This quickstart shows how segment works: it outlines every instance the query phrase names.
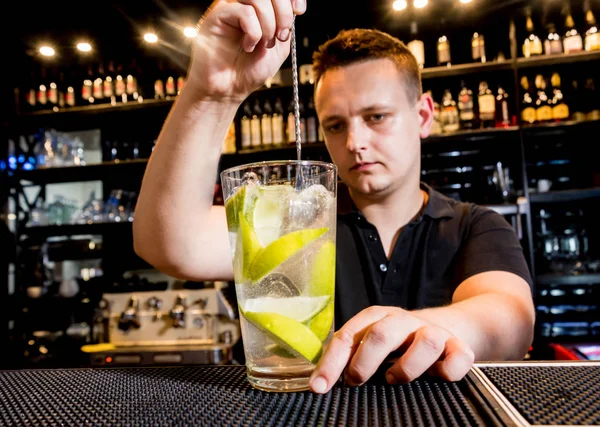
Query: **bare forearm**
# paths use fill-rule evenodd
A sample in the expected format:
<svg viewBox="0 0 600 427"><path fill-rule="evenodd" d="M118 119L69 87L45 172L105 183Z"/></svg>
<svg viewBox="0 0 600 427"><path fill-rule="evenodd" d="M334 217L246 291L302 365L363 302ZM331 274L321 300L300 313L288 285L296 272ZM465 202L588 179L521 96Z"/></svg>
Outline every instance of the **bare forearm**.
<svg viewBox="0 0 600 427"><path fill-rule="evenodd" d="M161 132L150 160L143 180L135 216L134 231L136 249L146 260L156 260L160 263L169 263L168 259L177 259L183 256L190 256L192 240L190 236L202 236L203 227L208 226L222 142L239 106L237 102L219 102L199 98L194 87L186 86L170 113Z"/></svg>
<svg viewBox="0 0 600 427"><path fill-rule="evenodd" d="M523 358L530 346L533 334L533 324L534 318L531 308L511 295L490 293L472 297L445 307L420 310L413 313L432 323L447 329L460 339L469 345L475 354L475 360L518 360Z"/></svg>

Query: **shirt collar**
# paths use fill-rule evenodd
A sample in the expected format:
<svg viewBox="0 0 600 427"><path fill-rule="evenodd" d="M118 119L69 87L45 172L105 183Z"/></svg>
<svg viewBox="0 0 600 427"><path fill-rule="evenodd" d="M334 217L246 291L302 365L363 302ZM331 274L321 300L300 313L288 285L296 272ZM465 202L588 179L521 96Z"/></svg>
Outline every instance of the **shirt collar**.
<svg viewBox="0 0 600 427"><path fill-rule="evenodd" d="M450 199L432 188L423 182L420 182L420 188L428 194L428 201L421 214L418 219L420 220L425 215L433 219L450 218L454 217L454 210L451 204ZM338 186L338 214L341 215L354 217L358 218L363 216L354 203L349 193L348 189L341 181Z"/></svg>

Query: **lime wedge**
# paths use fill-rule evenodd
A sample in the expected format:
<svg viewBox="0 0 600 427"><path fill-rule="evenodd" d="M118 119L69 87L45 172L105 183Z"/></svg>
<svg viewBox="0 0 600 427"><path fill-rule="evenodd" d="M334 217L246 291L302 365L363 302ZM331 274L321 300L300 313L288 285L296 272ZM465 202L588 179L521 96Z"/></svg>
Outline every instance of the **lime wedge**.
<svg viewBox="0 0 600 427"><path fill-rule="evenodd" d="M287 350L283 347L277 344L271 344L266 347L265 350L272 354L282 358L295 358L296 356L295 354Z"/></svg>
<svg viewBox="0 0 600 427"><path fill-rule="evenodd" d="M225 207L228 227L229 231L236 231L240 225L239 220L240 216L244 216L251 223L252 219L252 215L258 194L256 187L247 185L244 185L235 193L226 200Z"/></svg>
<svg viewBox="0 0 600 427"><path fill-rule="evenodd" d="M325 308L312 319L308 325L311 330L317 337L320 341L324 341L328 336L332 326L334 318L334 303L332 300Z"/></svg>
<svg viewBox="0 0 600 427"><path fill-rule="evenodd" d="M240 235L241 239L238 239L239 244L241 244L241 266L240 271L242 276L240 282L244 282L250 278L250 268L254 259L262 249L253 229L248 223L244 215L240 214L239 220L240 226Z"/></svg>
<svg viewBox="0 0 600 427"><path fill-rule="evenodd" d="M268 297L248 299L243 306L243 312L268 312L280 314L302 323L308 322L320 313L329 303L331 298L329 296L307 297L299 296L288 298L278 298Z"/></svg>
<svg viewBox="0 0 600 427"><path fill-rule="evenodd" d="M301 230L289 233L279 238L264 248L261 252L256 255L248 272L251 280L256 281L264 276L304 247L309 243L316 239L328 231L327 227Z"/></svg>
<svg viewBox="0 0 600 427"><path fill-rule="evenodd" d="M289 205L290 195L293 191L292 187L288 185L274 185L272 186L265 186L259 187L258 192L252 215L252 224L259 240L262 245L266 246L278 238L281 232L280 231Z"/></svg>
<svg viewBox="0 0 600 427"><path fill-rule="evenodd" d="M305 325L295 320L281 314L265 312L260 313L254 312L245 312L244 317L259 329L266 333L278 344L285 349L293 353L301 356L312 363L316 363L321 355L322 351L322 343L312 331Z"/></svg>
<svg viewBox="0 0 600 427"><path fill-rule="evenodd" d="M326 295L333 296L335 287L336 257L336 247L333 241L327 239L323 244L317 253L316 252L311 272L310 281L310 295Z"/></svg>

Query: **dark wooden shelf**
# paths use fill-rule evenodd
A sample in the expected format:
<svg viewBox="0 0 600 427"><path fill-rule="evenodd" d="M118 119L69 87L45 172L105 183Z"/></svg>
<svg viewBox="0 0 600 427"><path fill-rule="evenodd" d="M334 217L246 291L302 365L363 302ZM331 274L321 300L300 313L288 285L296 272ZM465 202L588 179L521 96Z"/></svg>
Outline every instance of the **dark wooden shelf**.
<svg viewBox="0 0 600 427"><path fill-rule="evenodd" d="M141 110L156 107L169 107L169 109L175 100L157 100L152 99L141 102L136 102L120 103L116 105L104 104L80 106L51 110L45 110L18 114L17 117L23 119L31 119L51 116L56 117L72 116L93 115L108 113L123 112Z"/></svg>
<svg viewBox="0 0 600 427"><path fill-rule="evenodd" d="M511 60L507 59L506 61L500 62L494 61L483 63L476 63L458 64L449 66L445 66L424 68L421 73L422 79L429 79L447 77L469 74L497 71L508 70L513 69L513 64Z"/></svg>
<svg viewBox="0 0 600 427"><path fill-rule="evenodd" d="M15 172L12 179L31 182L33 184L43 184L65 182L77 182L101 180L108 176L114 176L114 174L123 173L130 175L137 172L141 177L145 170L147 163L147 159L137 159L135 160L129 160L97 163L83 166L71 166L42 168L26 171L23 170Z"/></svg>
<svg viewBox="0 0 600 427"><path fill-rule="evenodd" d="M21 239L26 238L42 239L50 237L65 236L69 237L71 236L98 235L131 233L132 229L132 222L109 222L107 223L77 224L54 225L25 227L21 230Z"/></svg>
<svg viewBox="0 0 600 427"><path fill-rule="evenodd" d="M571 202L600 197L600 187L591 187L593 188L552 191L541 193L530 193L530 203L552 203Z"/></svg>
<svg viewBox="0 0 600 427"><path fill-rule="evenodd" d="M566 54L545 55L526 58L518 58L516 62L516 67L520 69L546 66L550 66L562 64L586 62L589 61L600 60L600 51L584 52L578 52Z"/></svg>
<svg viewBox="0 0 600 427"><path fill-rule="evenodd" d="M600 284L600 274L595 273L593 274L580 274L576 275L558 274L548 274L540 275L536 276L535 281L536 285L593 285Z"/></svg>
<svg viewBox="0 0 600 427"><path fill-rule="evenodd" d="M472 140L493 138L499 135L515 132L519 130L519 126L511 126L504 128L490 128L467 130L461 130L449 133L436 134L422 140L423 143L436 142L447 140L460 139Z"/></svg>

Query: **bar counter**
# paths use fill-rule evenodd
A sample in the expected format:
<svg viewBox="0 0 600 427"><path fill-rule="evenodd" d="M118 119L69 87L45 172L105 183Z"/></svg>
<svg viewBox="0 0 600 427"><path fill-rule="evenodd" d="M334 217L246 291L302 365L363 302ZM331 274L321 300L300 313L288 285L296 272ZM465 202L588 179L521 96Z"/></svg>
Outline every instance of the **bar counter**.
<svg viewBox="0 0 600 427"><path fill-rule="evenodd" d="M240 365L85 368L0 371L0 426L68 426L97 425L124 426L174 425L219 426L223 425L268 426L403 426L407 425L456 426L600 425L600 362L551 362L480 363L475 365L464 379L453 384L425 376L406 385L389 386L383 380L383 369L366 384L359 387L348 387L339 383L326 395L318 395L310 392L288 393L268 393L251 388L246 379L245 368Z"/></svg>

